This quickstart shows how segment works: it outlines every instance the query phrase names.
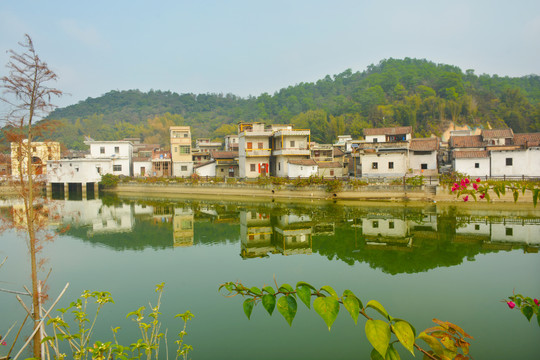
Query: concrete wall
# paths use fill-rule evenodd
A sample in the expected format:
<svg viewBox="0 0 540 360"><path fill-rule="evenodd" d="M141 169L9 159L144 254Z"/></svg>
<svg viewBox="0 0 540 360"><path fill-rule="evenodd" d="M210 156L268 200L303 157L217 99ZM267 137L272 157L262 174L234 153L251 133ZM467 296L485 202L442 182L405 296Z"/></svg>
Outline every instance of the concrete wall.
<svg viewBox="0 0 540 360"><path fill-rule="evenodd" d="M198 174L199 176L206 177L206 176L211 177L215 177L216 175L216 163L212 162L199 167L195 169L194 168L194 172Z"/></svg>
<svg viewBox="0 0 540 360"><path fill-rule="evenodd" d="M463 159L453 159L453 166L454 170L460 173L465 174L471 176L490 176L490 158L465 158ZM475 167L475 164L478 164L478 168Z"/></svg>
<svg viewBox="0 0 540 360"><path fill-rule="evenodd" d="M305 178L309 177L313 175L317 175L318 166L315 165L311 166L301 165L291 164L287 164L288 166L288 176L292 178L296 178L298 177Z"/></svg>
<svg viewBox="0 0 540 360"><path fill-rule="evenodd" d="M540 148L531 148L526 150L512 151L491 151L491 175L494 176L523 176L521 175L530 176L540 176ZM512 158L512 165L506 165L506 158Z"/></svg>
<svg viewBox="0 0 540 360"><path fill-rule="evenodd" d="M152 162L150 161L142 161L138 162L134 162L133 164L134 174L133 174L135 177L142 176L152 176ZM144 166L144 175L142 173L142 169Z"/></svg>
<svg viewBox="0 0 540 360"><path fill-rule="evenodd" d="M409 168L406 153L379 153L377 154L365 154L361 155L362 176L373 177L402 177L407 173ZM389 163L393 161L393 169L389 169ZM373 169L373 163L377 163L377 169Z"/></svg>
<svg viewBox="0 0 540 360"><path fill-rule="evenodd" d="M414 170L421 170L421 164L427 164L427 170L437 170L437 153L438 152L434 151L427 155L416 155L414 151L410 151L409 156L409 167Z"/></svg>

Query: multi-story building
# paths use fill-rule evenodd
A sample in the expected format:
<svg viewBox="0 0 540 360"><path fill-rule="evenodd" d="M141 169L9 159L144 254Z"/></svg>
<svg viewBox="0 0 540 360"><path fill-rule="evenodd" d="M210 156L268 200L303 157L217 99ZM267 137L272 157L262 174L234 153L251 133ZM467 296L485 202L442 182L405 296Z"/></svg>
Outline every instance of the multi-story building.
<svg viewBox="0 0 540 360"><path fill-rule="evenodd" d="M172 158L173 176L182 177L191 176L193 172L192 145L191 136L191 131L189 126L172 126L170 129L170 142Z"/></svg>
<svg viewBox="0 0 540 360"><path fill-rule="evenodd" d="M409 143L411 139L412 127L398 127L378 128L364 129L365 141L358 144L358 152L360 156L362 176L371 177L400 177L405 176L409 169Z"/></svg>
<svg viewBox="0 0 540 360"><path fill-rule="evenodd" d="M291 125L288 125L281 128L277 128L272 135L272 155L270 163L270 171L273 176L282 177L291 177L292 175L289 171L288 165L289 161L304 160L309 160L311 153L309 146L310 140L310 130L293 129Z"/></svg>
<svg viewBox="0 0 540 360"><path fill-rule="evenodd" d="M22 144L11 142L11 172L14 177L18 177L20 173L19 166L24 174L26 172L28 161L28 154L31 152L33 172L36 175L47 174L47 162L60 159L60 144L57 142L33 142L28 146L28 140L23 140Z"/></svg>
<svg viewBox="0 0 540 360"><path fill-rule="evenodd" d="M261 176L268 176L270 170L269 166L271 153L271 138L273 131L271 127L266 127L264 123L253 122L255 123L241 123L238 125L239 161L239 178L255 178Z"/></svg>
<svg viewBox="0 0 540 360"><path fill-rule="evenodd" d="M227 151L238 151L238 143L239 139L237 134L233 135L226 135L224 139L224 150Z"/></svg>

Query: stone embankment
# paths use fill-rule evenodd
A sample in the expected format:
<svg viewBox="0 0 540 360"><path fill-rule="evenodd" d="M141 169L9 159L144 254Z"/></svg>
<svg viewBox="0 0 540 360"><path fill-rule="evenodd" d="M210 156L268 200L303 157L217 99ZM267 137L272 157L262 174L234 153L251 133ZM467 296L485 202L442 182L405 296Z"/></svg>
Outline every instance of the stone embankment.
<svg viewBox="0 0 540 360"><path fill-rule="evenodd" d="M227 184L221 183L177 184L172 183L166 184L121 183L116 188L108 190L121 195L132 195L154 197L160 196L167 197L187 197L191 196L217 198L239 197L262 198L291 199L343 200L380 201L398 202L407 201L440 202L463 202L462 198L458 200L446 187L431 185L418 186L388 185L376 185L362 186L355 188L346 186L330 193L325 186L314 186L296 187L292 185ZM491 201L496 202L514 202L513 195L508 193L500 198L493 194ZM532 196L528 190L523 196L520 192L519 203L532 203Z"/></svg>

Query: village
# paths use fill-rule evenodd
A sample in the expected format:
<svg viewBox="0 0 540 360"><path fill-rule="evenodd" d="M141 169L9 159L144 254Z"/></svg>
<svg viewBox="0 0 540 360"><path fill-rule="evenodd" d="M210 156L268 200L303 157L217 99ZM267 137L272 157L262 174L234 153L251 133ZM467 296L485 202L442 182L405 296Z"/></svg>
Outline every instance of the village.
<svg viewBox="0 0 540 360"><path fill-rule="evenodd" d="M441 173L454 171L471 177L521 179L540 176L540 133L513 133L512 129L457 130L449 132L449 138L412 138L413 130L411 126L364 129L365 139L358 140L342 134L334 144L319 144L311 141L310 129L296 129L291 125L280 125L253 122L238 124L238 134L224 136L223 143L204 138L195 139L194 146L190 126L170 126L170 150L165 150L158 144L144 144L137 138L129 138L116 141L102 141L86 138L85 144L89 146L89 153L61 152L59 142L32 142L34 172L45 180L49 191L76 188L96 192L102 175L109 174L124 177L191 177L252 179L266 176L290 178L303 178L314 177L342 179L354 178L388 180L405 177L422 176L434 181ZM11 143L11 158L5 158L0 168L2 175L19 176L19 159L23 170L27 163L24 154L16 143Z"/></svg>

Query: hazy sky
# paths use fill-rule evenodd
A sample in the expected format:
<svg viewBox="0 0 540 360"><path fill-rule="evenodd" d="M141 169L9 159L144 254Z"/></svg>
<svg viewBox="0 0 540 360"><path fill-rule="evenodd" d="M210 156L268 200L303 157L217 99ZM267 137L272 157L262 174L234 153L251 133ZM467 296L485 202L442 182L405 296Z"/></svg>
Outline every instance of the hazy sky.
<svg viewBox="0 0 540 360"><path fill-rule="evenodd" d="M97 97L111 90L169 90L180 93L231 93L242 96L258 95L302 82L311 82L346 70L361 71L368 65L386 58L424 58L439 63L445 63L482 73L515 76L540 73L540 1L409 0L397 1L318 1L314 0L228 1L162 1L110 0L76 1L0 0L0 64L7 63L7 49L19 50L18 43L26 32L32 37L38 53L60 77L56 87L70 94L55 103L65 106L90 97ZM3 64L0 68L0 77L7 73Z"/></svg>

